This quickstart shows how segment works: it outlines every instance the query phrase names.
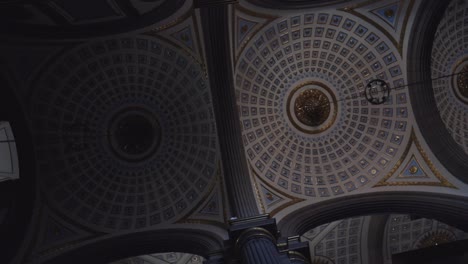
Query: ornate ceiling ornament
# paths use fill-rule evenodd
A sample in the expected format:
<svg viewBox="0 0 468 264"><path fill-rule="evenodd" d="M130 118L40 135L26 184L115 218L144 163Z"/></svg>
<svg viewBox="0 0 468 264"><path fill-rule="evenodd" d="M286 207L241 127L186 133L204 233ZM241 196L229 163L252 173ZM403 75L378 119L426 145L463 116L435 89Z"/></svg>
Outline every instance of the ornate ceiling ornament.
<svg viewBox="0 0 468 264"><path fill-rule="evenodd" d="M310 81L301 84L294 88L289 94L286 109L288 117L295 128L302 132L309 134L316 134L324 131L331 127L337 116L337 101L331 89L322 83L314 81Z"/></svg>
<svg viewBox="0 0 468 264"><path fill-rule="evenodd" d="M457 84L458 93L466 100L468 100L468 65L464 65L463 67L456 78Z"/></svg>
<svg viewBox="0 0 468 264"><path fill-rule="evenodd" d="M390 88L387 83L383 80L376 79L371 81L366 85L365 91L364 93L367 100L372 104L376 105L385 103L388 99L390 94Z"/></svg>
<svg viewBox="0 0 468 264"><path fill-rule="evenodd" d="M234 76L240 117L242 124L246 155L254 174L278 190L303 199L310 197L326 198L344 194L366 185L375 178L386 174L397 161L409 138L408 109L407 91L404 87L387 96L385 87L402 87L405 82L401 67L401 59L396 48L388 38L374 27L345 12L336 11L328 13L306 13L282 17L267 23L252 35L237 59ZM380 105L371 104L364 95L366 85L373 79L384 80L388 86L382 86L376 96L387 99Z"/></svg>
<svg viewBox="0 0 468 264"><path fill-rule="evenodd" d="M181 219L205 197L209 195L214 185L218 169L217 140L209 87L204 67L187 54L162 40L151 37L140 36L136 37L108 39L82 44L68 51L40 76L31 98L31 113L34 135L37 140L38 174L41 189L52 206L71 218L85 225L105 230L124 230L144 228Z"/></svg>
<svg viewBox="0 0 468 264"><path fill-rule="evenodd" d="M466 56L453 66L452 73L453 74L451 82L452 92L455 97L461 102L467 105L468 105L468 56Z"/></svg>
<svg viewBox="0 0 468 264"><path fill-rule="evenodd" d="M318 90L314 89L310 89L302 92L298 97L295 102L294 107L294 111L297 118L304 124L310 126L317 126L323 123L328 117L330 113L330 103L328 99L324 93Z"/></svg>

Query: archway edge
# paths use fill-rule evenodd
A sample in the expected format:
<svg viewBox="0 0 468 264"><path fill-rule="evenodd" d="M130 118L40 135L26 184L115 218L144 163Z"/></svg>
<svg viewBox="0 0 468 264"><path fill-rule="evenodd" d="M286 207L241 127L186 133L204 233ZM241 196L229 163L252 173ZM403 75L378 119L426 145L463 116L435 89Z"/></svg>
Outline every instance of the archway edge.
<svg viewBox="0 0 468 264"><path fill-rule="evenodd" d="M43 262L49 264L60 264L64 263L73 264L87 263L92 264L102 264L130 257L142 255L169 252L180 252L194 254L202 256L206 258L212 255L220 254L223 250L224 239L220 234L207 230L188 228L169 228L165 229L135 232L96 239L74 249L72 249L58 256L49 259Z"/></svg>
<svg viewBox="0 0 468 264"><path fill-rule="evenodd" d="M417 215L422 217L435 219L463 230L468 231L468 197L444 194L437 194L425 192L383 192L379 193L373 193L359 194L333 199L303 207L292 212L278 222L278 227L281 232L282 236L290 236L303 234L308 231L320 225L342 219L358 216L377 214L385 214L392 213Z"/></svg>

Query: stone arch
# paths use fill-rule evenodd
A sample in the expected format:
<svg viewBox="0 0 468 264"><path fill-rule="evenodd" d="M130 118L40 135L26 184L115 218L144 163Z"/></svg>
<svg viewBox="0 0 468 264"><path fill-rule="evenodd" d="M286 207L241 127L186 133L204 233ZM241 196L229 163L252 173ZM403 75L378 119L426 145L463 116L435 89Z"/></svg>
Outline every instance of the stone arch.
<svg viewBox="0 0 468 264"><path fill-rule="evenodd" d="M208 258L212 255L219 254L223 249L223 237L210 231L185 228L169 228L162 230L152 230L118 235L89 242L79 247L70 250L58 256L48 259L44 263L51 264L70 263L68 264L91 263L100 264L107 263L121 259L139 255L169 252L181 252L199 255Z"/></svg>
<svg viewBox="0 0 468 264"><path fill-rule="evenodd" d="M417 17L411 31L408 49L408 83L412 84L409 90L412 106L418 126L425 140L434 154L447 170L463 182L468 183L468 164L466 163L468 156L452 137L446 128L440 115L436 102L433 90L433 84L431 80L431 54L434 43L434 38L439 24L445 12L439 11L446 9L450 1L426 1L422 6L417 13Z"/></svg>
<svg viewBox="0 0 468 264"><path fill-rule="evenodd" d="M416 192L386 192L384 193L373 193L352 195L342 198L335 199L306 206L302 208L295 210L279 221L278 227L281 232L282 236L288 236L302 234L313 228L323 224L350 217L374 214L396 213L407 214L414 214L426 218L431 218L441 221L465 231L468 230L468 224L465 219L468 219L468 198L453 195L439 194L436 196L430 193Z"/></svg>

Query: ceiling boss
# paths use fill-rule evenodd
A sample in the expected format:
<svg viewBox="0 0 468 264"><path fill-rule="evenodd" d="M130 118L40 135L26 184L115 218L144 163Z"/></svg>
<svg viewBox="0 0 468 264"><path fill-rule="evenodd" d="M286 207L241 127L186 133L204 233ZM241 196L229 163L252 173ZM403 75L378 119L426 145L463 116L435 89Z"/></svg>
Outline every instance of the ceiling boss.
<svg viewBox="0 0 468 264"><path fill-rule="evenodd" d="M329 100L324 93L318 90L314 89L309 89L301 93L296 100L294 107L294 111L299 121L306 125L311 126L317 126L325 122L328 117L330 113L330 104Z"/></svg>
<svg viewBox="0 0 468 264"><path fill-rule="evenodd" d="M316 81L308 81L294 87L289 93L286 108L288 119L297 130L307 134L315 134L320 133L330 128L336 119L338 107L336 97L333 91L324 83Z"/></svg>

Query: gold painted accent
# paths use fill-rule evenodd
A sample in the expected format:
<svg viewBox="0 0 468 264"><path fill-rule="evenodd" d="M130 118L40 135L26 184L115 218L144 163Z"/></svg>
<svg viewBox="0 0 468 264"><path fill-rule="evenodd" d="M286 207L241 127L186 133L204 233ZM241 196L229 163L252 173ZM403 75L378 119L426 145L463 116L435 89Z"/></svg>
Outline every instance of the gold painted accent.
<svg viewBox="0 0 468 264"><path fill-rule="evenodd" d="M330 112L330 103L327 96L319 90L315 89L310 89L302 92L297 98L294 105L294 110L295 114L299 121L306 125L311 126L318 126L325 122L329 116Z"/></svg>
<svg viewBox="0 0 468 264"><path fill-rule="evenodd" d="M411 131L410 139L401 157L387 175L383 178L375 185L372 187L395 186L437 186L458 189L457 187L452 184L444 177L440 173L424 151L419 141L416 136L413 127ZM414 142L417 149L432 172L435 176L440 182L415 181L393 182L387 182L393 175L398 169L406 158L411 147Z"/></svg>
<svg viewBox="0 0 468 264"><path fill-rule="evenodd" d="M409 171L412 175L413 174L417 173L419 169L417 168L419 167L413 166L409 169Z"/></svg>
<svg viewBox="0 0 468 264"><path fill-rule="evenodd" d="M197 20L198 22L197 17L195 13L192 16L192 20L194 27L195 34L197 45L198 43L198 51L199 55L204 62L204 65L206 62L206 57L203 52L202 44L201 39L201 35L198 25L199 27Z"/></svg>
<svg viewBox="0 0 468 264"><path fill-rule="evenodd" d="M320 82L314 81L307 81L305 82L300 84L290 92L290 93L287 100L286 112L288 116L289 119L296 129L297 129L304 133L311 134L317 134L322 132L326 130L332 126L336 119L338 110L338 106L336 98L333 92L329 87L325 85ZM294 122L294 121L289 110L290 108L291 101L293 94L297 92L297 90L298 90L307 85L315 85L319 86L324 89L329 93L332 98L333 104L334 106L331 119L329 122L315 130L307 130L303 128Z"/></svg>
<svg viewBox="0 0 468 264"><path fill-rule="evenodd" d="M270 201L274 200L273 199L273 195L269 192L267 193L266 194L266 198Z"/></svg>
<svg viewBox="0 0 468 264"><path fill-rule="evenodd" d="M424 170L423 168L419 168L415 166L412 166L409 170L412 175L416 173L420 170L423 171L421 172L427 176L421 177L423 176L403 176L404 171L406 167L407 165L408 167L409 162L414 159L419 165L421 163L416 158L413 153L407 164L396 178L401 179L415 179L428 178L427 174Z"/></svg>
<svg viewBox="0 0 468 264"><path fill-rule="evenodd" d="M384 34L384 35L388 37L393 44L397 49L401 57L403 54L403 41L409 17L415 3L415 0L410 0L404 19L398 41L386 30L381 26L373 20L363 15L355 10L355 9L363 7L376 2L376 0L369 0L364 2L346 7L338 10L344 11L349 13L371 24ZM404 4L406 0L400 0L400 4ZM384 0L379 0L382 1Z"/></svg>
<svg viewBox="0 0 468 264"><path fill-rule="evenodd" d="M452 89L454 89L454 93L457 98L462 102L468 105L468 58L464 57L461 61L460 59L453 68L452 67L453 71L452 73L457 75L452 76ZM461 65L463 65L462 69L458 70ZM456 73L461 73L459 74Z"/></svg>
<svg viewBox="0 0 468 264"><path fill-rule="evenodd" d="M390 18L394 17L395 14L393 10L389 8L390 9L388 9L384 11L384 15L388 18Z"/></svg>
<svg viewBox="0 0 468 264"><path fill-rule="evenodd" d="M162 31L166 29L174 26L184 21L188 18L194 14L194 10L195 10L193 2L192 3L192 4L186 13L185 13L171 21L165 24L161 25L156 28L151 30L151 31L158 32Z"/></svg>
<svg viewBox="0 0 468 264"><path fill-rule="evenodd" d="M284 209L292 205L305 201L305 199L299 198L296 197L286 193L276 188L268 182L260 177L255 171L251 164L250 166L249 164L252 173L252 177L255 179L256 178L269 188L273 189L274 191L287 198L292 200L276 208L270 212L269 213L271 217L272 217Z"/></svg>
<svg viewBox="0 0 468 264"><path fill-rule="evenodd" d="M260 204L260 207L262 214L267 214L266 207L262 198L256 178L257 178L255 173L253 170L253 168L251 168L252 174L251 173L251 177L253 180L253 185L255 190L255 194L259 204Z"/></svg>

